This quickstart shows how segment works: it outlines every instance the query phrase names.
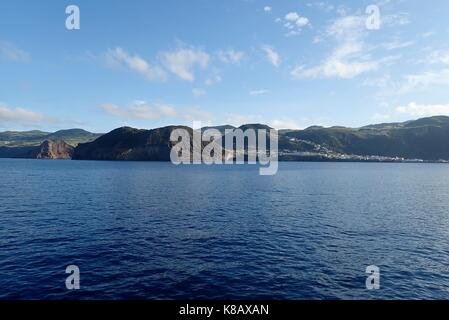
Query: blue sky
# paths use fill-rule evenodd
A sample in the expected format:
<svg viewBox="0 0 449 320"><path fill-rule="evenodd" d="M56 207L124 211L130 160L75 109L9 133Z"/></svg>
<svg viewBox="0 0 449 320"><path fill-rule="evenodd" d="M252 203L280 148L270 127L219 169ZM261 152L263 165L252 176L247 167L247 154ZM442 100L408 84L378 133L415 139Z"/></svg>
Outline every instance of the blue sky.
<svg viewBox="0 0 449 320"><path fill-rule="evenodd" d="M372 123L400 121L441 114L449 115L449 1L433 0L431 4L418 0L323 1L301 0L202 0L106 1L2 0L0 6L0 130L53 130L76 127L98 132L106 132L123 125L150 128L172 124L192 124L193 119L207 125L263 122L278 128L304 128L311 125L330 125L360 126ZM80 30L67 30L65 8L72 3L80 8ZM377 5L380 11L380 28L374 31L366 27L368 16L365 10L370 5Z"/></svg>

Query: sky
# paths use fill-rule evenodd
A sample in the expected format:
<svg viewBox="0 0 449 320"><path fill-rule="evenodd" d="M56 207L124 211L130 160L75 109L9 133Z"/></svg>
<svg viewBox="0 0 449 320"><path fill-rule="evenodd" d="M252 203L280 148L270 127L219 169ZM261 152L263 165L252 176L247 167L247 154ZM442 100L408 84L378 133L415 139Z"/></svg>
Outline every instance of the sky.
<svg viewBox="0 0 449 320"><path fill-rule="evenodd" d="M121 126L152 128L175 124L192 125L192 121L201 121L202 125L265 123L279 129L299 129L313 125L357 127L374 123L403 121L434 115L449 115L449 1L434 0L430 3L420 0L315 1L309 0L95 0L39 0L1 0L0 5L0 131L36 129L50 131L71 128L81 128L95 132L107 132ZM65 8L75 4L80 10L80 28L71 30L66 28L66 20L73 21Z"/></svg>

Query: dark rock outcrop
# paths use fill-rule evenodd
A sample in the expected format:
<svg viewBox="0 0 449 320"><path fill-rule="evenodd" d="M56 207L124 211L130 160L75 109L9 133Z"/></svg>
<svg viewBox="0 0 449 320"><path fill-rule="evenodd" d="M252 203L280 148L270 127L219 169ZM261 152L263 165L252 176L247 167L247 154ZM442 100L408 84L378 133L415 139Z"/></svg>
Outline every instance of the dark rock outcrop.
<svg viewBox="0 0 449 320"><path fill-rule="evenodd" d="M168 126L166 127L150 130L135 129L128 127L119 128L104 135L92 142L78 145L75 150L73 159L78 160L120 160L143 161L170 161L170 154L172 146L177 143L170 141L170 135L174 129L184 129L188 131L191 139L190 144L192 147L192 128L184 126ZM244 131L248 129L270 129L270 127L264 125L254 124L239 127ZM225 129L236 129L231 126L220 126L218 127L211 127L201 128L204 130L213 128L224 132ZM202 148L210 142L202 141Z"/></svg>
<svg viewBox="0 0 449 320"><path fill-rule="evenodd" d="M187 127L177 126L170 126L151 130L136 129L128 127L124 127L116 129L102 136L93 142L80 144L76 148L73 157L76 160L120 160L143 161L169 161L171 148L173 144L169 141L172 130L179 128L187 129L192 136L192 129Z"/></svg>
<svg viewBox="0 0 449 320"><path fill-rule="evenodd" d="M68 144L62 140L45 140L40 146L20 147L0 147L0 158L8 158L31 159L71 159L74 151L74 147Z"/></svg>

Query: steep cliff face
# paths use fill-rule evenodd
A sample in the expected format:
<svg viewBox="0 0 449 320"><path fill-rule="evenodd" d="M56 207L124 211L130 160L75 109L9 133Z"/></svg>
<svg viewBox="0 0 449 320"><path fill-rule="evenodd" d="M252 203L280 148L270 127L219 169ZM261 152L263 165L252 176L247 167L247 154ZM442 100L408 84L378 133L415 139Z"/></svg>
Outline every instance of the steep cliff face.
<svg viewBox="0 0 449 320"><path fill-rule="evenodd" d="M72 159L74 151L74 147L73 147L62 140L47 140L42 143L35 157L35 158L40 159Z"/></svg>
<svg viewBox="0 0 449 320"><path fill-rule="evenodd" d="M172 145L170 141L170 135L173 129L182 128L186 129L191 133L192 129L180 126L169 126L167 127L150 130L143 130L126 127L116 129L92 142L80 144L76 147L73 159L80 160L122 160L145 161L170 161L170 152Z"/></svg>

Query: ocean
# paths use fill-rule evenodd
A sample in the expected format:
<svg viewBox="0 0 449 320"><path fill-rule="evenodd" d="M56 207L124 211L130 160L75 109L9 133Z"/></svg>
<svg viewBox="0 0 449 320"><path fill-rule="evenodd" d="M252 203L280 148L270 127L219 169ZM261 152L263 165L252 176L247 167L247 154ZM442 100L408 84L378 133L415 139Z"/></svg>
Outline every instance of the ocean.
<svg viewBox="0 0 449 320"><path fill-rule="evenodd" d="M0 159L0 299L306 299L449 299L449 165L442 164L357 163L280 163L279 172L273 176L260 176L257 165L212 166L198 165L175 166L170 163L152 162L51 161ZM66 268L75 264L80 270L80 290L66 289ZM375 265L380 269L379 290L367 290L366 285L366 267Z"/></svg>

